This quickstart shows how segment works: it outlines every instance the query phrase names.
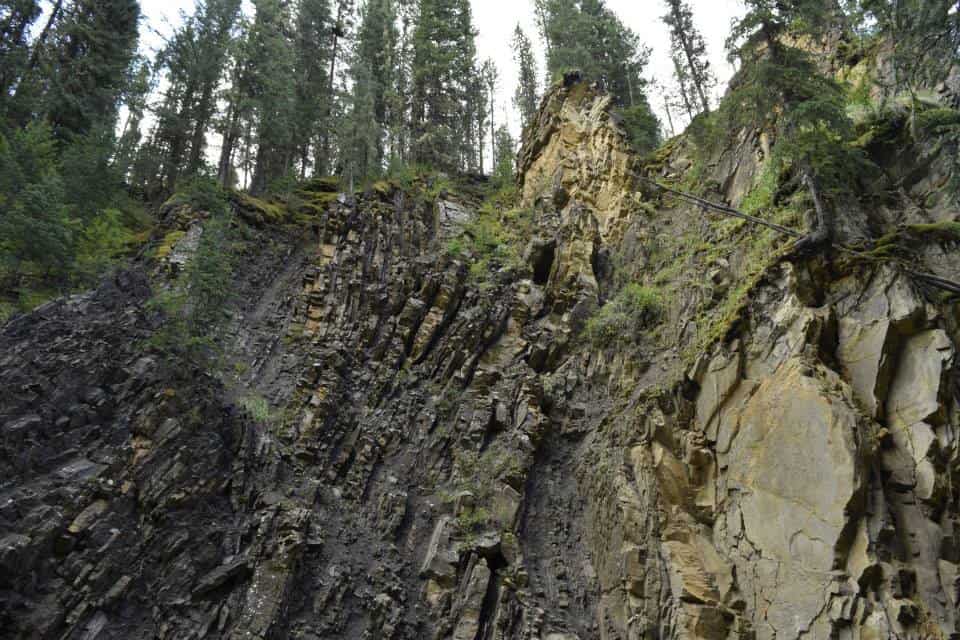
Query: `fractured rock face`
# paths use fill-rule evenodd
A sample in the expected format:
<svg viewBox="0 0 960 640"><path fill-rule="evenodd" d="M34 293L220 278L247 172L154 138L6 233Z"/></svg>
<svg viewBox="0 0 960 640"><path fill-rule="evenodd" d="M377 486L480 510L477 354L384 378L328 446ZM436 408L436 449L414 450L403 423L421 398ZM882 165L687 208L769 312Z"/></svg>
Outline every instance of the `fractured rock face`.
<svg viewBox="0 0 960 640"><path fill-rule="evenodd" d="M329 198L316 226L303 234L261 226L236 275L243 294L223 347L234 372L219 380L200 369L173 365L145 346L156 329L146 277L126 271L93 292L48 304L0 329L0 634L3 638L499 640L694 640L950 638L959 633L960 572L958 323L955 305L928 297L893 266L779 260L772 251L749 253L750 230L645 196L631 175L641 168L601 93L572 77L549 94L521 152L522 206L532 209L536 235L522 253L528 265L477 284L465 263L442 250L473 221L478 203L450 192L434 200L393 187ZM612 349L589 344L580 333L590 315L627 277L652 285L678 279L661 325ZM745 133L708 170L733 201L749 190L764 137ZM653 274L650 267L688 250L716 254ZM254 396L270 406L266 418L241 410L231 399ZM691 166L681 151L670 151L660 169L676 174Z"/></svg>
<svg viewBox="0 0 960 640"><path fill-rule="evenodd" d="M725 494L730 497L719 525L733 556L747 598L768 601L764 625L758 626L758 637L794 637L806 631L818 638L829 634L829 622L817 619L826 604L833 570L848 522L848 514L859 507L854 502L861 492L865 477L860 440L866 437L848 393L837 393L831 388L842 387L836 375L813 369L798 360L790 360L758 388L740 415L740 428L721 464L727 467Z"/></svg>

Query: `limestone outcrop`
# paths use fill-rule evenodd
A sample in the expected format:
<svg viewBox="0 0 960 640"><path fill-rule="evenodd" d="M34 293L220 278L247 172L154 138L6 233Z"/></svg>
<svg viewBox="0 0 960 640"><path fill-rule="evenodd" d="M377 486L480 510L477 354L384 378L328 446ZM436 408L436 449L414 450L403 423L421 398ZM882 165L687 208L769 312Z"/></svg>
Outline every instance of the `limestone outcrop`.
<svg viewBox="0 0 960 640"><path fill-rule="evenodd" d="M429 193L390 183L355 195L324 192L322 213L306 227L272 225L261 215L236 274L241 294L224 341L226 370L220 377L171 365L148 341L162 320L151 306L150 264L139 264L87 294L63 299L13 319L0 334L0 638L111 638L568 640L623 639L953 638L960 634L960 461L960 320L957 303L920 286L891 261L791 257L785 239L681 204L636 179L638 173L675 181L691 170L687 142L676 140L652 160L633 154L603 92L573 79L549 92L520 152L520 206L533 221L519 264L490 269L479 281L466 256L448 250L478 215L478 198L452 189ZM584 328L628 281L659 292L658 322L634 339L598 345ZM737 205L756 174L763 140L743 133L737 143L696 170L717 196ZM960 278L950 239L938 236L917 247L916 259L945 277ZM929 221L889 204L872 216L880 237L907 223L949 221L957 212L938 203ZM258 416L237 406L244 397L260 397L271 410ZM919 176L906 190L940 188ZM179 262L190 257L187 244L170 247ZM846 239L864 233L859 211Z"/></svg>

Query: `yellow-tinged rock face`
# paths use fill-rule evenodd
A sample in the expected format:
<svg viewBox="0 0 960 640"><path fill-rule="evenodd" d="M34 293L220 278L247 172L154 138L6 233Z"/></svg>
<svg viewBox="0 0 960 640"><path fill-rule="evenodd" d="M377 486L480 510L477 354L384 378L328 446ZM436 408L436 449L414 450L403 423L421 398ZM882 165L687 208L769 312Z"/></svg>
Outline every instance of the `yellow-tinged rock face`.
<svg viewBox="0 0 960 640"><path fill-rule="evenodd" d="M636 211L639 197L631 186L636 159L621 128L613 121L610 112L610 97L579 83L551 94L535 125L529 130L524 149L521 153L519 170L522 177L522 199L524 206L533 207L538 201L549 200L548 206L558 206L565 221L576 204L584 207L594 216L601 239L606 242L619 238L629 213Z"/></svg>

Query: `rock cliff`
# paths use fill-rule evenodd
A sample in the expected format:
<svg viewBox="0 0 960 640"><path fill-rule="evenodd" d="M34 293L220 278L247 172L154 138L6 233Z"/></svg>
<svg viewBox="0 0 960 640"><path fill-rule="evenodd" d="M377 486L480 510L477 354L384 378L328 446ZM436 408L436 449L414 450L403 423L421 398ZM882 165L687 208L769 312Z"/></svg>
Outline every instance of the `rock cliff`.
<svg viewBox="0 0 960 640"><path fill-rule="evenodd" d="M270 225L267 209L239 200L256 232L236 276L242 293L224 344L229 376L173 365L146 344L161 320L149 304L156 265L139 263L88 294L52 302L3 326L0 340L0 638L443 639L466 640L896 638L960 638L959 322L958 303L912 281L899 266L903 255L946 278L960 279L955 210L941 197L952 163L935 144L891 156L879 141L871 149L900 196L839 212L841 240L880 247L872 261L842 255L796 258L778 235L685 205L637 180L640 174L676 184L694 179L734 206L746 200L762 172L764 139L746 134L708 159L695 159L683 137L643 162L631 151L603 93L573 79L547 94L519 159L520 214L530 223L518 264L480 274L449 244L470 231L481 207L469 191L429 193L384 183L362 194L338 195L322 180L304 188L320 211L309 226ZM589 341L589 324L628 282L657 292L658 312L639 334ZM262 397L271 409L261 415L238 408L238 397ZM189 258L189 228L170 254ZM785 209L778 221L800 225L798 213Z"/></svg>

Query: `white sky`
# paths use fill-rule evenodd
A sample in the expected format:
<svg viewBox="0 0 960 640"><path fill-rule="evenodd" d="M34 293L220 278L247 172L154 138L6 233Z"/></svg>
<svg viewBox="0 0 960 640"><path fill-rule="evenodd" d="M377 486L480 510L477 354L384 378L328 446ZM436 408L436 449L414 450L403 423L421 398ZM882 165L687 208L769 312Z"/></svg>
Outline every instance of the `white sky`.
<svg viewBox="0 0 960 640"><path fill-rule="evenodd" d="M493 58L501 74L495 117L501 122L507 114L513 135L519 135L519 122L511 103L517 76L510 45L515 24L519 23L534 43L540 62L540 76L543 80L543 47L535 27L531 0L471 0L478 34L477 43L479 59ZM666 27L659 18L666 12L663 0L607 0L607 4L653 51L647 77L664 83L671 80L672 68L668 55L669 39ZM732 72L724 51L724 42L729 32L731 20L742 14L742 0L689 0L694 13L694 20L707 42L712 67L719 81L717 91L722 92ZM194 0L141 0L144 19L142 26L142 43L147 50L155 49L161 40L150 29L169 34L171 24L179 22L179 10L191 10ZM666 120L663 116L662 98L654 89L649 97L666 129Z"/></svg>

